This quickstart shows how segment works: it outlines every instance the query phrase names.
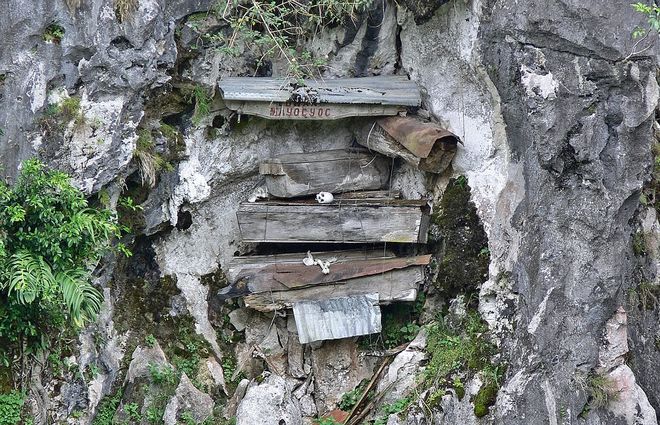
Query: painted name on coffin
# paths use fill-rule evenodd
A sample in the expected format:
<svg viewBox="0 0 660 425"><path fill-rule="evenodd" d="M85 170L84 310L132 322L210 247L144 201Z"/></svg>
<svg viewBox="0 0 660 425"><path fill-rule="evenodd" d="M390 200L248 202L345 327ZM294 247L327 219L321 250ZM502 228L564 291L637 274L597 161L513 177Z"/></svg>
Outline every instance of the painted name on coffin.
<svg viewBox="0 0 660 425"><path fill-rule="evenodd" d="M317 119L330 118L333 116L331 108L309 105L311 106L301 106L280 104L271 106L269 113L270 117L291 117Z"/></svg>

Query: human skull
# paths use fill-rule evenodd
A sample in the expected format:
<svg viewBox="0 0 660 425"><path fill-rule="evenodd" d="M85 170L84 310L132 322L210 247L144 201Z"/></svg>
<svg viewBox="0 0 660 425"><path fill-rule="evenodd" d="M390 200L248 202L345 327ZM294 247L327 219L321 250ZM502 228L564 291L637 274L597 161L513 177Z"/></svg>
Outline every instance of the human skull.
<svg viewBox="0 0 660 425"><path fill-rule="evenodd" d="M316 195L316 201L321 204L331 203L334 199L334 197L332 193L326 192L321 192Z"/></svg>

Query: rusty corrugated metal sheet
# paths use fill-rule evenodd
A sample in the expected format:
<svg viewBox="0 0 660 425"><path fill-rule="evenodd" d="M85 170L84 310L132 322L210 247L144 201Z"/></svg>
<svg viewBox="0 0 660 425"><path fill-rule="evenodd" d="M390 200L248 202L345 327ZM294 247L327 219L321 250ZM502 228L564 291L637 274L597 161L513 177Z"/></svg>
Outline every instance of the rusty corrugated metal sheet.
<svg viewBox="0 0 660 425"><path fill-rule="evenodd" d="M305 103L314 104L324 103L347 104L368 104L404 106L419 106L421 102L421 97L419 89L415 83L402 76L381 76L373 77L320 80L305 80L302 86L288 79L267 78L259 77L226 77L217 83L225 100L234 101L281 102Z"/></svg>
<svg viewBox="0 0 660 425"><path fill-rule="evenodd" d="M413 117L402 117L396 116L381 119L377 121L380 127L384 129L389 135L420 159L419 168L425 171L440 172L448 167L457 149L457 144L462 142L456 135L434 123L423 122Z"/></svg>

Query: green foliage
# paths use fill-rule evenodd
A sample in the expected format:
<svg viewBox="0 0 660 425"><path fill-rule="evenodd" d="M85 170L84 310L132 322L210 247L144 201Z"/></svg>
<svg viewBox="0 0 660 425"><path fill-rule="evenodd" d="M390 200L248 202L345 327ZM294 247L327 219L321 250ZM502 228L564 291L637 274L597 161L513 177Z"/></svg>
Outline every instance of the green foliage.
<svg viewBox="0 0 660 425"><path fill-rule="evenodd" d="M156 183L156 177L158 173L163 170L171 171L173 168L161 155L155 152L155 143L151 133L148 129L143 129L138 132L138 138L136 142L136 147L133 156L137 162L140 171L141 181L142 185L147 185L150 187L154 187Z"/></svg>
<svg viewBox="0 0 660 425"><path fill-rule="evenodd" d="M314 421L314 425L341 425L341 422L336 421L334 418L330 417L326 417L324 418L319 418Z"/></svg>
<svg viewBox="0 0 660 425"><path fill-rule="evenodd" d="M205 117L209 115L210 109L210 99L205 89L198 85L193 88L190 98L194 101L195 105L194 113L192 119L193 124L197 126L201 121Z"/></svg>
<svg viewBox="0 0 660 425"><path fill-rule="evenodd" d="M71 96L63 99L60 103L52 103L47 105L43 115L39 122L41 129L47 137L52 137L56 135L62 135L69 124L73 121L74 129L81 128L86 122L86 118L81 108L81 99L75 96Z"/></svg>
<svg viewBox="0 0 660 425"><path fill-rule="evenodd" d="M121 390L111 396L104 397L101 401L96 415L92 423L94 425L112 425L114 416L116 411L120 404L123 394Z"/></svg>
<svg viewBox="0 0 660 425"><path fill-rule="evenodd" d="M121 236L122 229L111 210L90 208L82 192L71 184L68 175L57 171L49 171L38 160L29 160L24 162L13 187L0 181L0 361L7 366L10 350L25 342L29 353L44 348L49 329L59 329L66 319L77 328L91 322L99 311L102 299L101 293L91 285L91 272L103 255L112 249L111 241Z"/></svg>
<svg viewBox="0 0 660 425"><path fill-rule="evenodd" d="M153 334L148 334L145 339L145 343L147 347L152 348L154 347L157 341Z"/></svg>
<svg viewBox="0 0 660 425"><path fill-rule="evenodd" d="M124 410L131 419L135 422L139 422L141 418L140 412L139 409L140 409L138 404L134 402L132 402L124 406Z"/></svg>
<svg viewBox="0 0 660 425"><path fill-rule="evenodd" d="M648 5L642 2L638 2L631 5L635 11L642 14L646 16L648 21L648 27L646 28L637 27L633 33L633 37L636 38L643 36L648 32L653 32L660 33L660 7L654 4L652 5Z"/></svg>
<svg viewBox="0 0 660 425"><path fill-rule="evenodd" d="M0 394L0 425L17 425L21 419L21 413L25 400L24 394L16 391L4 394Z"/></svg>
<svg viewBox="0 0 660 425"><path fill-rule="evenodd" d="M427 350L431 354L431 358L422 377L425 384L442 384L453 387L460 400L464 396L465 390L461 379L455 374L462 373L475 374L480 372L483 382L481 388L473 400L475 416L480 417L488 414L490 406L494 404L499 387L504 368L493 365L490 359L497 349L487 338L487 326L476 312L469 312L458 330L447 326L442 318L438 318L428 329ZM438 391L429 398L429 405L435 404L442 395L442 391Z"/></svg>
<svg viewBox="0 0 660 425"><path fill-rule="evenodd" d="M156 384L168 384L172 385L176 384L178 380L176 372L171 367L165 366L161 366L157 364L153 363L149 363L148 368L152 381Z"/></svg>
<svg viewBox="0 0 660 425"><path fill-rule="evenodd" d="M338 406L341 410L346 411L350 411L357 403L362 395L367 384L367 381L362 381L356 388L343 394Z"/></svg>
<svg viewBox="0 0 660 425"><path fill-rule="evenodd" d="M44 41L59 44L64 36L65 32L63 27L57 23L51 23L45 30L42 37Z"/></svg>
<svg viewBox="0 0 660 425"><path fill-rule="evenodd" d="M632 239L632 243L633 253L637 256L643 256L647 254L646 243L645 238L643 232L638 231L633 234Z"/></svg>
<svg viewBox="0 0 660 425"><path fill-rule="evenodd" d="M219 44L221 50L229 54L236 55L242 54L239 45L245 45L256 51L258 57L257 66L261 65L263 61L280 57L286 61L289 67L288 73L293 77L298 79L319 74L319 67L325 64L324 58L314 58L310 52L304 50L300 47L302 40L313 36L327 26L339 24L346 19L353 19L371 4L373 0L317 0L306 2L295 0L284 0L276 2L269 0L259 0L248 2L241 2L233 0L220 0L216 9L218 16L229 24L231 30L229 34L209 35L208 39Z"/></svg>
<svg viewBox="0 0 660 425"><path fill-rule="evenodd" d="M197 425L197 422L190 411L184 411L181 415L180 419L187 425Z"/></svg>
<svg viewBox="0 0 660 425"><path fill-rule="evenodd" d="M619 394L616 388L616 383L608 376L598 373L592 373L587 378L587 391L589 395L588 407L593 409L597 409L605 407L611 402L619 399Z"/></svg>
<svg viewBox="0 0 660 425"><path fill-rule="evenodd" d="M151 406L147 409L146 413L146 417L147 421L151 424L158 424L163 423L162 418L164 414L164 408L160 408L155 406Z"/></svg>

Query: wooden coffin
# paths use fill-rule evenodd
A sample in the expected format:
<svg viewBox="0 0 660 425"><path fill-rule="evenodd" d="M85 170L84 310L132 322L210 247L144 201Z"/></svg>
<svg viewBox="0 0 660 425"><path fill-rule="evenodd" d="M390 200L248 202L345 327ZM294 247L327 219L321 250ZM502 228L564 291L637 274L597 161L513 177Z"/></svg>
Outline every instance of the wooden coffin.
<svg viewBox="0 0 660 425"><path fill-rule="evenodd" d="M268 192L272 196L284 198L288 198L315 194L322 191L333 193L367 190L376 190L385 187L389 178L389 165L391 161L382 155L364 150L352 150L346 149L307 153L299 153L282 155L262 162L259 169L260 174L264 175Z"/></svg>
<svg viewBox="0 0 660 425"><path fill-rule="evenodd" d="M244 242L313 243L364 243L377 242L426 243L429 220L429 209L426 201L367 199L344 200L340 199L328 204L319 204L314 200L306 200L283 202L271 201L241 204L237 213L237 218L241 237Z"/></svg>
<svg viewBox="0 0 660 425"><path fill-rule="evenodd" d="M330 120L355 116L383 116L394 115L405 110L409 107L418 107L421 102L420 90L415 83L402 76L380 76L373 77L324 80L306 80L302 83L288 79L239 77L229 77L219 81L218 85L226 106L240 114L254 115L269 119L282 120Z"/></svg>
<svg viewBox="0 0 660 425"><path fill-rule="evenodd" d="M376 125L364 126L361 136L357 138L357 142L369 149L390 157L399 157L415 166L421 170L440 174L448 168L457 150L458 143L462 143L457 136L434 123L421 121L414 117L389 117L378 120Z"/></svg>
<svg viewBox="0 0 660 425"><path fill-rule="evenodd" d="M340 297L357 296L372 293L379 293L380 303L387 304L396 301L415 301L418 287L424 278L424 268L430 261L430 255L397 258L392 253L380 250L368 251L354 251L337 251L312 253L314 258L331 262L328 274L323 274L318 265L306 266L302 261L306 254L302 253L262 256L234 257L227 270L227 277L230 284L218 293L219 300L242 296L247 306L262 311L269 311L292 307L295 302L310 300L318 300Z"/></svg>

